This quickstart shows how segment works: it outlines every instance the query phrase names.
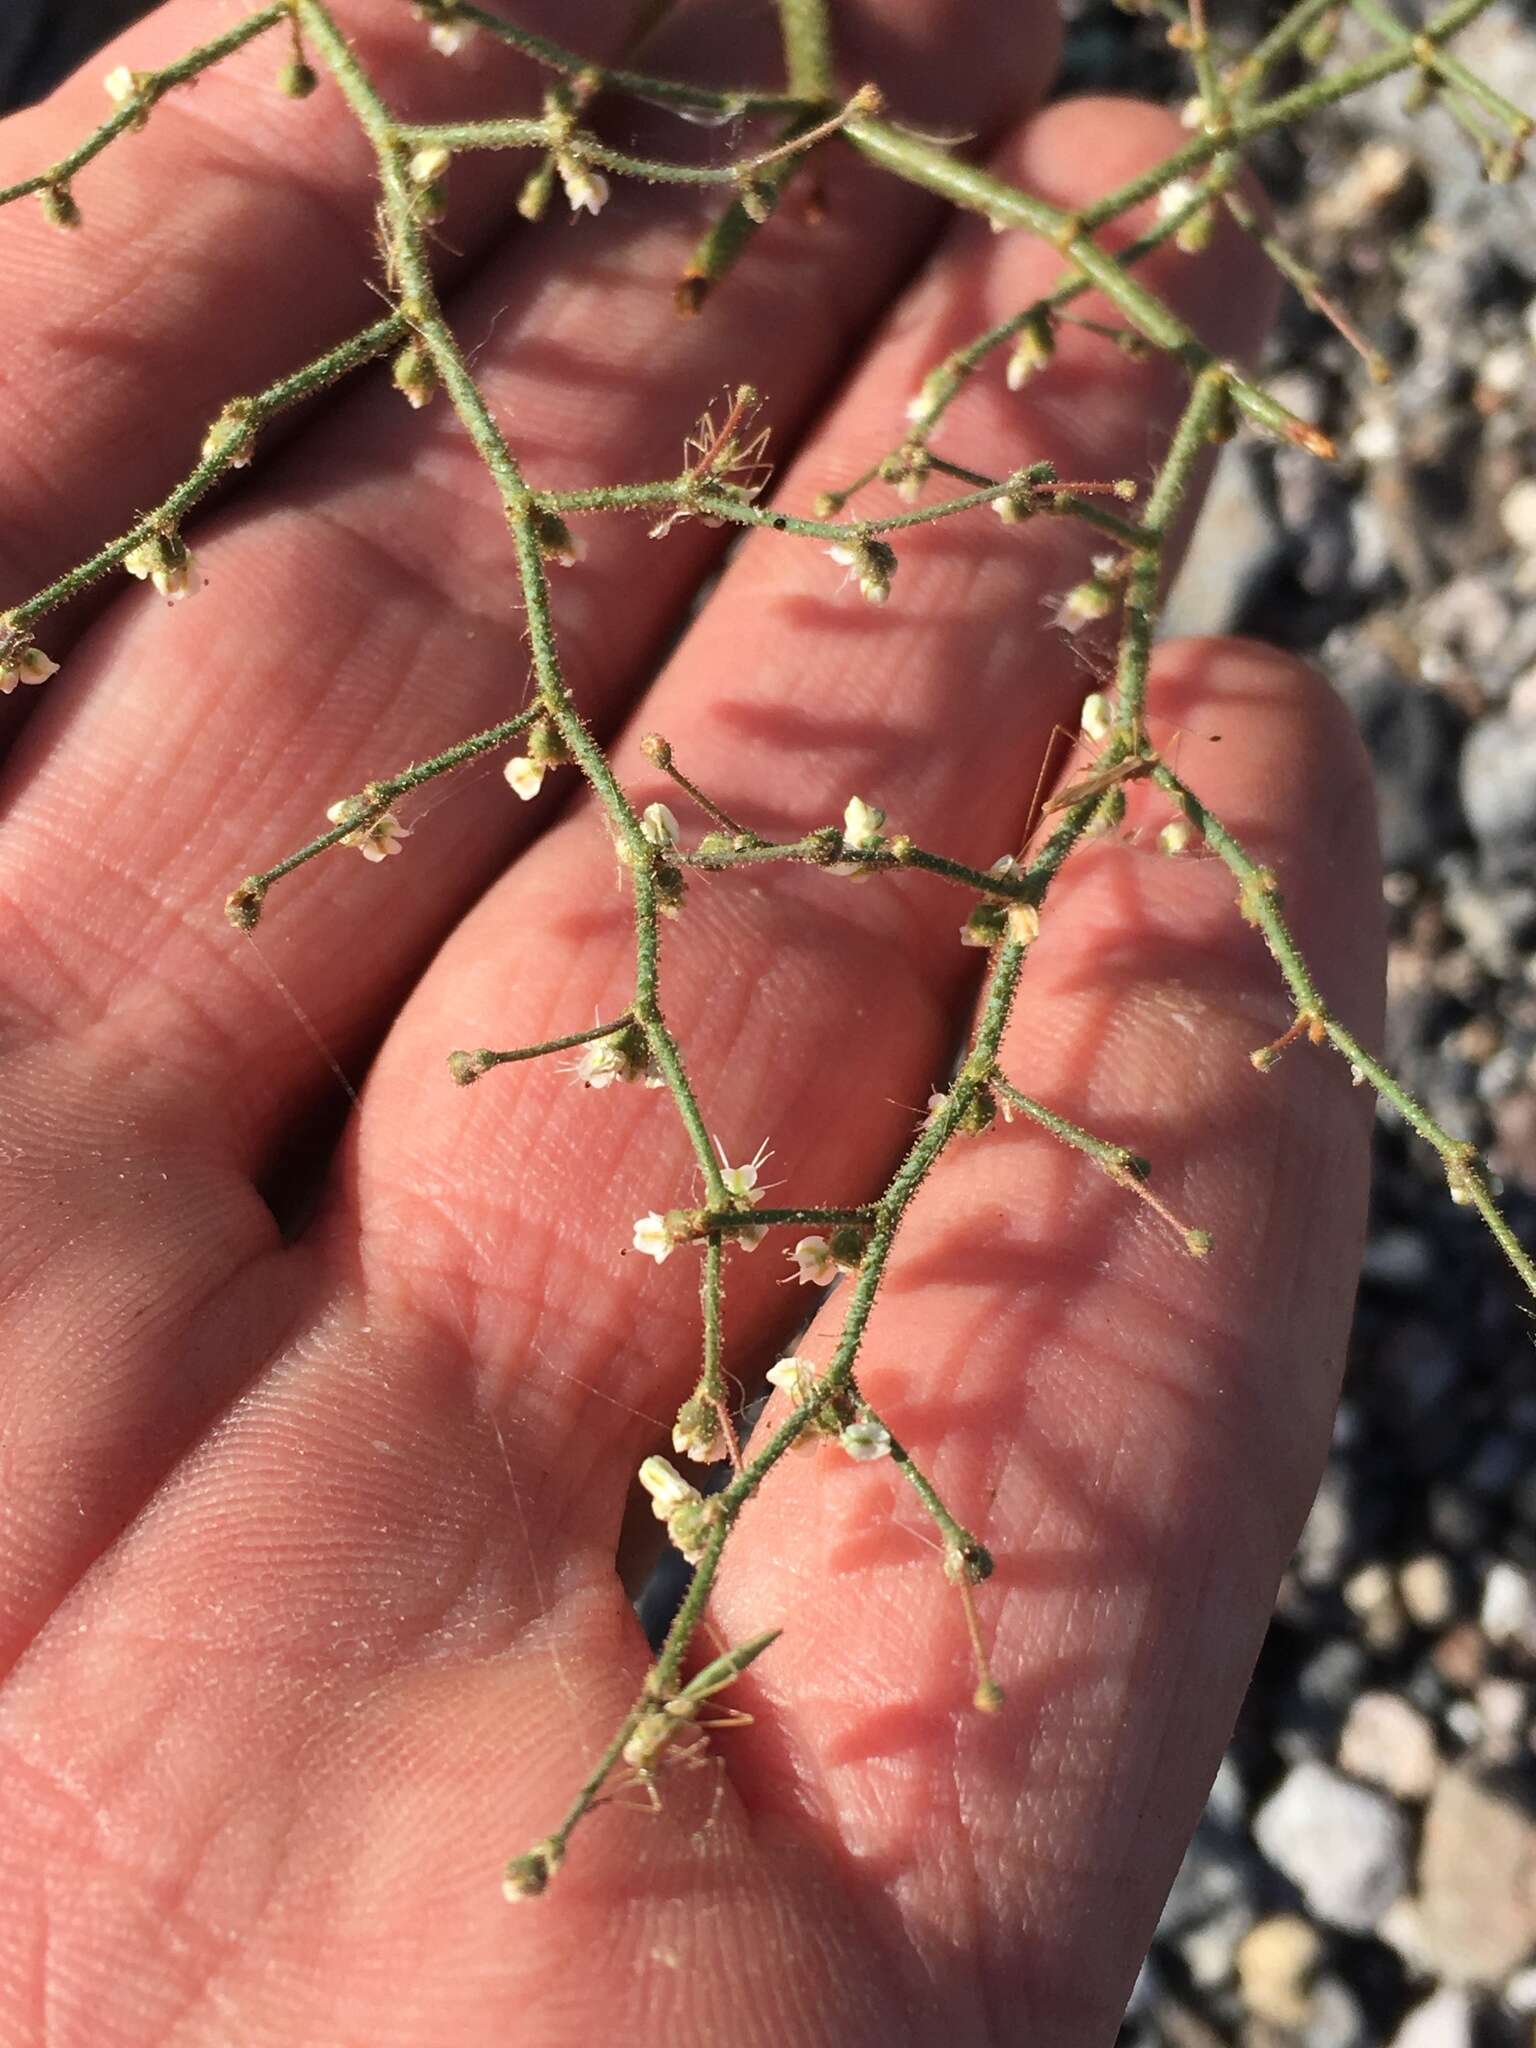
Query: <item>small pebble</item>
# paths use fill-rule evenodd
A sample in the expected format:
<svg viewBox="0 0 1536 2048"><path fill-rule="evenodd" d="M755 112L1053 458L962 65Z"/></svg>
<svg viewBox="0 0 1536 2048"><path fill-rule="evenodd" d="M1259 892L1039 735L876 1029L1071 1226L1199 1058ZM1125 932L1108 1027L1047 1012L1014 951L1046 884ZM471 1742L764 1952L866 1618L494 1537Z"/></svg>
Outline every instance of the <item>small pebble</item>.
<svg viewBox="0 0 1536 2048"><path fill-rule="evenodd" d="M1276 1915L1257 1924L1243 1939L1236 1958L1238 1984L1244 2007L1250 2014L1282 2028L1295 2029L1306 2024L1312 2005L1311 1984L1324 1950L1324 1940L1315 1927L1300 1915Z"/></svg>
<svg viewBox="0 0 1536 2048"><path fill-rule="evenodd" d="M1295 1765L1255 1818L1254 1837L1264 1856L1297 1887L1310 1911L1324 1921L1350 1931L1369 1933L1407 1886L1410 1830L1406 1818L1391 1801L1320 1763L1308 1759Z"/></svg>
<svg viewBox="0 0 1536 2048"><path fill-rule="evenodd" d="M1455 1580L1450 1568L1440 1556L1426 1554L1411 1560L1402 1567L1398 1576L1398 1592L1406 1613L1415 1626L1425 1630L1440 1630L1454 1618L1456 1606Z"/></svg>
<svg viewBox="0 0 1536 2048"><path fill-rule="evenodd" d="M1352 1705L1341 1734L1338 1752L1338 1766L1352 1776L1383 1788L1398 1799L1417 1802L1428 1798L1441 1765L1432 1726L1425 1717L1401 1697L1384 1691L1361 1694Z"/></svg>
<svg viewBox="0 0 1536 2048"><path fill-rule="evenodd" d="M1536 1586L1530 1574L1500 1559L1490 1566L1485 1578L1480 1613L1482 1629L1489 1642L1498 1647L1520 1644L1527 1647L1536 1646Z"/></svg>
<svg viewBox="0 0 1536 2048"><path fill-rule="evenodd" d="M1466 1991L1445 1987L1412 2009L1393 2037L1391 2048L1472 2048L1474 2036L1474 2008Z"/></svg>
<svg viewBox="0 0 1536 2048"><path fill-rule="evenodd" d="M1426 1962L1436 1976L1453 1985L1497 1987L1529 1959L1536 1942L1536 1827L1527 1813L1470 1770L1460 1767L1443 1771L1426 1811L1418 1870L1418 1929Z"/></svg>

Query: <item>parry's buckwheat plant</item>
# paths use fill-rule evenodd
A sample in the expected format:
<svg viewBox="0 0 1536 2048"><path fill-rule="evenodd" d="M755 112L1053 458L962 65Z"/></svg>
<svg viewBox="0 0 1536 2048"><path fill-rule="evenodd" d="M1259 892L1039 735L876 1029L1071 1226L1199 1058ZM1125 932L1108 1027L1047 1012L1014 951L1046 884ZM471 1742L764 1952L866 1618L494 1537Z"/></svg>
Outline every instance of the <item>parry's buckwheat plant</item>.
<svg viewBox="0 0 1536 2048"><path fill-rule="evenodd" d="M776 1623L686 1675L717 1573L743 1509L796 1448L817 1442L855 1462L889 1460L930 1516L974 1653L974 1705L986 1714L1005 1707L987 1660L985 1509L947 1502L860 1386L860 1347L910 1201L941 1155L1019 1117L1037 1124L1156 1212L1180 1255L1221 1258L1222 1217L1176 1218L1151 1187L1152 1162L1061 1114L1000 1063L1005 1028L1059 876L1085 843L1121 828L1132 783L1158 793L1160 853L1177 861L1204 849L1229 871L1235 910L1271 952L1294 1013L1288 1030L1251 1054L1260 1072L1303 1045L1333 1050L1441 1156L1452 1200L1475 1207L1533 1294L1536 1268L1503 1220L1484 1164L1413 1101L1332 1009L1282 911L1283 879L1251 858L1148 724L1150 657L1180 515L1211 446L1242 430L1286 438L1328 461L1331 441L1205 344L1143 280L1142 259L1168 242L1194 252L1228 215L1316 307L1334 316L1317 283L1272 235L1240 183L1245 153L1256 140L1399 73L1469 127L1492 179L1514 176L1532 121L1457 59L1453 40L1487 0L1460 0L1410 31L1374 0L1350 0L1377 37L1374 52L1346 65L1329 61L1335 0L1296 0L1252 48L1231 48L1195 0L1146 0L1194 70L1184 146L1092 205L1071 213L974 165L962 143L913 131L875 81L838 75L837 0L780 0L784 84L719 91L596 61L461 0L416 0L424 65L497 41L533 60L548 78L541 107L494 118L413 124L385 99L370 70L365 11L317 0L275 0L174 63L108 75L109 116L70 154L0 193L0 203L37 199L50 223L89 242L95 162L117 146L151 149L161 103L258 37L272 37L285 94L340 93L376 158L383 311L362 331L253 394L233 395L207 427L198 461L162 502L71 570L0 615L0 691L50 683L45 619L94 584L124 570L173 603L195 597L201 580L190 518L214 489L260 460L263 433L280 413L385 357L405 405L452 409L504 511L534 679L524 708L427 760L375 775L330 805L328 829L248 875L227 898L230 923L245 932L280 908L279 882L335 848L381 864L432 830L401 805L424 785L485 754L501 754L510 791L530 805L581 778L602 810L634 919L634 991L624 1009L531 1046L442 1050L453 1081L468 1087L506 1063L547 1059L596 1091L631 1083L665 1094L694 1151L696 1186L656 1185L636 1160L632 1254L698 1262L701 1364L664 1454L645 1458L638 1483L693 1575L642 1689L543 1840L511 1857L503 1884L510 1900L544 1892L585 1815L627 1781L655 1799L662 1769L740 1717L714 1700L775 1642ZM587 522L640 515L659 543L687 521L769 533L802 550L806 588L900 613L902 537L945 520L1067 521L1094 534L1092 574L1059 593L1059 628L1115 654L1082 705L1079 760L1023 841L983 868L913 840L872 789L848 790L843 814L775 839L715 800L660 731L642 749L675 798L636 806L565 674L551 571L579 576ZM454 160L488 150L519 158L516 212L550 232L563 214L571 267L583 265L583 232L621 180L707 187L719 203L674 293L680 315L702 318L790 191L839 151L1059 253L1060 281L933 364L863 472L798 509L771 493L771 395L731 382L701 393L677 474L552 491L526 470L438 299L434 236L452 231ZM857 883L894 892L914 870L954 885L956 942L988 954L985 992L969 1040L888 1184L871 1199L778 1207L770 1200L769 1150L726 1153L665 1010L664 931L723 870L811 867L828 893ZM982 473L945 455L945 424L979 378L1017 390L1049 374L1060 334L1090 289L1112 310L1096 327L1128 355L1166 355L1188 386L1175 432L1149 479L1129 447L1122 476L1074 479L1039 461ZM751 1254L782 1259L792 1285L841 1289L841 1332L825 1364L789 1355L767 1377L784 1401L761 1441L744 1441L727 1362L726 1307L732 1269ZM731 147L713 159L638 155L604 140L607 112L626 101L720 127ZM1102 233L1150 201L1153 223L1112 253ZM1303 83L1273 91L1278 67L1301 63Z"/></svg>

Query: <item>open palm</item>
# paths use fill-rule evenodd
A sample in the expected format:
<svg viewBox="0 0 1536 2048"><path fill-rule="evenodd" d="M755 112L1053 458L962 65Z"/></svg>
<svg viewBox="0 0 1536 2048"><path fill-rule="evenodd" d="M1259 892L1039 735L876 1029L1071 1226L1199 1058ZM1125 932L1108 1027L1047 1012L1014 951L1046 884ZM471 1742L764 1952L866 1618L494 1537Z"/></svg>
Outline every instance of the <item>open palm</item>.
<svg viewBox="0 0 1536 2048"><path fill-rule="evenodd" d="M529 686L506 533L492 492L445 406L415 416L379 374L265 440L246 490L192 535L208 588L173 613L136 586L43 636L64 673L8 700L0 836L0 2039L8 2044L580 2044L619 2027L648 2042L1062 2044L1107 2039L1230 1722L1324 1446L1359 1249L1366 1120L1342 1070L1300 1054L1261 1080L1245 1055L1286 1021L1274 974L1215 863L1161 858L1146 830L1083 852L1053 896L1004 1059L1022 1087L1153 1158L1159 1191L1217 1238L1200 1265L1086 1164L1017 1126L946 1154L906 1224L860 1367L871 1395L999 1559L980 1600L1007 1706L972 1714L961 1613L892 1470L817 1451L787 1461L745 1516L710 1612L722 1640L784 1630L730 1697L756 1720L716 1739L727 1770L666 1772L657 1816L613 1801L586 1825L548 1896L513 1910L496 1884L505 1857L547 1832L636 1691L647 1655L614 1566L631 1478L697 1375L696 1271L626 1254L633 1217L692 1198L690 1154L664 1094L586 1090L545 1062L452 1087L445 1053L575 1031L629 1001L632 931L604 822L565 770L525 807L491 766L416 804L405 857L375 868L339 850L277 889L252 940L218 916L232 882L314 835L331 801L520 707ZM666 794L637 741L656 728L710 793L765 831L826 823L858 792L920 840L982 865L1020 841L1052 726L1076 719L1085 677L1047 602L1084 571L1082 535L979 518L912 537L890 606L874 613L807 544L756 536L692 613L723 536L609 520L554 594L571 685L640 802ZM702 321L678 323L669 296L697 215L627 186L597 222L506 228L516 173L502 158L456 169L440 258L450 313L529 476L548 487L671 473L690 421L729 382L765 388L789 504L864 467L939 353L1052 282L1060 257L1019 235L994 236L841 156L826 167L826 220L778 219ZM6 466L2 592L15 603L166 489L218 409L369 317L369 155L330 89L301 109L278 96L265 43L172 99L80 184L84 236L0 215L12 317L0 387ZM779 870L697 878L666 945L663 993L712 1125L733 1161L769 1140L782 1202L858 1202L886 1180L977 992L952 895L921 875L865 885ZM1370 802L1353 733L1322 684L1272 651L1212 642L1164 649L1151 698L1198 786L1284 879L1294 922L1336 1007L1369 1034L1378 979ZM1167 117L1127 101L1032 111L1055 54L1045 0L863 0L841 29L843 66L917 121L988 135L1010 174L1064 204L1088 199L1171 146ZM1076 329L1027 398L977 384L948 451L996 470L1050 456L1069 477L1143 473L1169 430L1178 379ZM529 81L502 51L433 59L406 9L337 5L385 89L427 116L525 103ZM1222 353L1252 348L1268 307L1258 266L1222 241L1207 257L1157 256L1157 285ZM772 1245L732 1260L727 1357L748 1385L782 1348L804 1299ZM732 7L683 8L655 67L766 74L771 49ZM0 130L0 183L49 163L101 117L96 73ZM172 0L104 60L149 68L229 24L227 0ZM639 6L546 4L547 25L599 55L616 50ZM321 1049L365 1083L304 1219L275 1217L329 1139L339 1090ZM835 1302L799 1349L825 1358Z"/></svg>

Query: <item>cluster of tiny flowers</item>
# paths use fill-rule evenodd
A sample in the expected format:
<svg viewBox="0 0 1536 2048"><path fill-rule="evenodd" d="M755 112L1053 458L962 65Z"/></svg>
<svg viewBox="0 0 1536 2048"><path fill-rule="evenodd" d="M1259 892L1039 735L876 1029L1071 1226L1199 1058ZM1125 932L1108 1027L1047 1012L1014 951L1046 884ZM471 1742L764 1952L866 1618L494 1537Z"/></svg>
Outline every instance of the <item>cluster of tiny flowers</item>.
<svg viewBox="0 0 1536 2048"><path fill-rule="evenodd" d="M601 1090L617 1083L641 1082L647 1088L663 1088L665 1082L652 1066L642 1034L632 1025L595 1040L584 1047L572 1070L585 1087Z"/></svg>
<svg viewBox="0 0 1536 2048"><path fill-rule="evenodd" d="M682 1405L675 1420L672 1437L674 1451L701 1463L714 1463L724 1454L725 1442L719 1411L714 1402L701 1392L696 1394Z"/></svg>
<svg viewBox="0 0 1536 2048"><path fill-rule="evenodd" d="M9 695L21 684L38 685L57 672L59 666L38 648L30 643L0 658L0 694Z"/></svg>
<svg viewBox="0 0 1536 2048"><path fill-rule="evenodd" d="M379 862L403 850L400 842L412 834L391 811L386 811L376 817L365 819L344 835L339 843L358 848L369 862ZM367 809L357 797L341 799L327 808L326 816L335 824L348 824Z"/></svg>
<svg viewBox="0 0 1536 2048"><path fill-rule="evenodd" d="M883 605L889 597L891 582L898 565L894 550L886 543L870 537L861 537L848 542L836 542L825 551L832 560L849 571L864 598L874 605Z"/></svg>
<svg viewBox="0 0 1536 2048"><path fill-rule="evenodd" d="M632 1246L662 1265L680 1242L687 1241L692 1233L685 1228L678 1232L678 1222L687 1212L662 1213L653 1211L635 1220L632 1230ZM769 1154L766 1141L751 1160L737 1168L728 1164L721 1149L722 1179L733 1206L744 1209L761 1203L765 1191L757 1185L760 1173ZM744 1226L732 1232L732 1241L748 1251L755 1249L766 1234L766 1226Z"/></svg>
<svg viewBox="0 0 1536 2048"><path fill-rule="evenodd" d="M122 559L123 568L137 579L150 581L157 592L171 604L198 593L202 586L201 574L191 555L181 544L156 535L129 550Z"/></svg>
<svg viewBox="0 0 1536 2048"><path fill-rule="evenodd" d="M840 1446L848 1456L857 1462L870 1462L890 1454L891 1440L888 1430L865 1411L854 1421L839 1424L835 1419L825 1415L815 1418L810 1427L798 1440L801 1445L813 1442L816 1434L836 1434ZM785 1393L797 1410L809 1408L821 1390L821 1382L813 1363L803 1357L792 1355L779 1359L766 1375L769 1385Z"/></svg>

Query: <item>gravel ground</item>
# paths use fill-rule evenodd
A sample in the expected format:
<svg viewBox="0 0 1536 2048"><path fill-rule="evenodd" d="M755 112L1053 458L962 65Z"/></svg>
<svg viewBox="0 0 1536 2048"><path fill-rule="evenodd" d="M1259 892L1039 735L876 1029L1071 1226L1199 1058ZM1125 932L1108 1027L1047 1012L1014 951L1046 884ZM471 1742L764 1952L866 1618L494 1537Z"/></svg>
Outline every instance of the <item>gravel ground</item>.
<svg viewBox="0 0 1536 2048"><path fill-rule="evenodd" d="M1530 2048L1536 2016L1536 1392L1529 1316L1479 1225L1449 1205L1437 1166L1385 1119L1378 1132L1374 1222L1334 1451L1203 1823L1181 1871L1125 2025L1127 2048L1376 2048ZM1536 1243L1536 395L1536 174L1505 188L1483 183L1472 148L1442 110L1407 116L1398 84L1313 123L1304 157L1277 139L1262 162L1283 235L1385 355L1395 377L1379 389L1327 323L1290 301L1268 367L1292 407L1337 433L1347 450L1338 466L1244 440L1229 450L1173 612L1177 629L1258 631L1318 660L1355 711L1376 760L1392 934L1388 1056L1448 1128L1489 1148L1517 1230ZM133 8L132 0L11 0L0 26L0 100L36 90ZM1189 87L1155 28L1093 2L1075 9L1066 83L1183 96ZM1510 97L1536 110L1536 20L1510 9L1489 15L1458 48Z"/></svg>

